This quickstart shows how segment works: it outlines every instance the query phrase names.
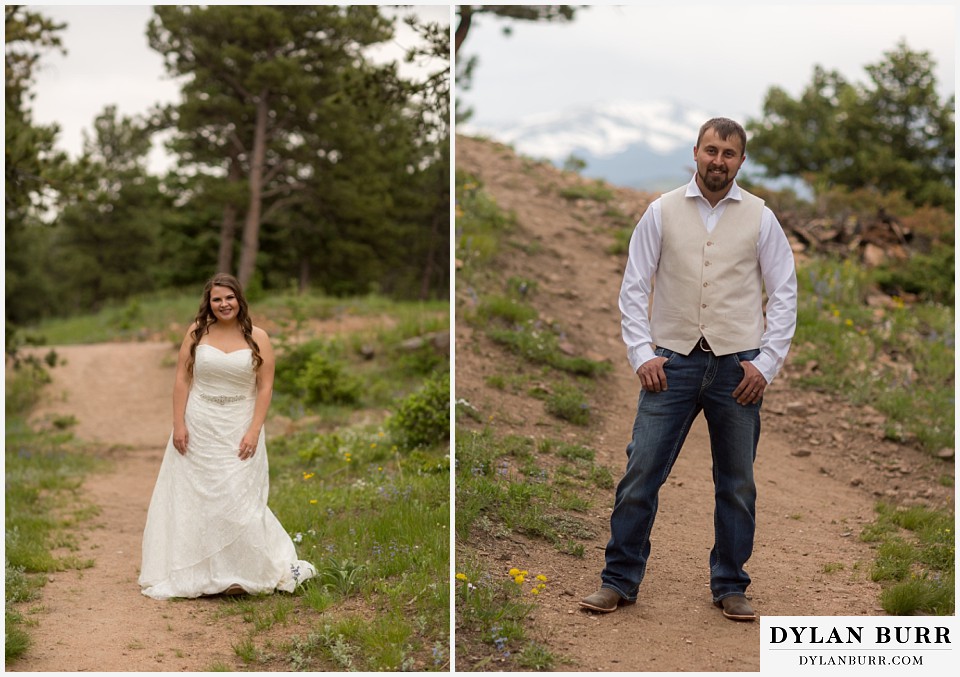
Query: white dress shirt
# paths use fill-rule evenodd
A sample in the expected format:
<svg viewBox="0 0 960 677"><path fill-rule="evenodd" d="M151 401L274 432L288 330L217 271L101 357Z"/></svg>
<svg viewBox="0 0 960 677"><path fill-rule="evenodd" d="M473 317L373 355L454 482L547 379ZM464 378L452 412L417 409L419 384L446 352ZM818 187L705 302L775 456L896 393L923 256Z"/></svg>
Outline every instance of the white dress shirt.
<svg viewBox="0 0 960 677"><path fill-rule="evenodd" d="M766 307L766 328L759 347L762 352L752 363L770 384L783 365L795 331L797 310L797 283L792 249L775 215L765 206L762 214L757 246L757 254L768 300ZM638 223L630 240L627 262L619 298L622 333L631 367L636 372L641 365L655 356L648 311L652 284L660 260L662 229L660 198L651 203ZM735 180L726 195L713 207L703 195L694 176L687 187L686 196L696 198L701 217L708 232L713 232L729 201L742 199L741 190Z"/></svg>

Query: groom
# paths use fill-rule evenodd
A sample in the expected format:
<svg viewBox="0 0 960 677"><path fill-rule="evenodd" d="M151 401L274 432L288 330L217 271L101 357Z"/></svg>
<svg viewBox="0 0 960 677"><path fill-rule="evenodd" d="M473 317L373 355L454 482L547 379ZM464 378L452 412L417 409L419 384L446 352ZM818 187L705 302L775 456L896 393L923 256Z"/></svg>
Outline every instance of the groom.
<svg viewBox="0 0 960 677"><path fill-rule="evenodd" d="M756 490L752 471L760 433L760 409L764 391L784 363L796 327L796 278L791 247L776 217L763 201L740 188L734 180L745 158L746 133L736 121L715 117L701 127L694 151L696 172L688 184L661 196L650 205L633 232L619 300L628 359L640 380L641 389L625 473L617 488L601 589L579 602L584 609L606 613L635 602L650 554L650 536L658 506L658 493L669 474L695 418L703 411L709 428L715 490L715 539L709 562L712 600L728 619L753 622L757 616L744 595L751 580L743 568L753 551ZM764 318L763 288L768 296ZM656 294L651 304L655 276Z"/></svg>

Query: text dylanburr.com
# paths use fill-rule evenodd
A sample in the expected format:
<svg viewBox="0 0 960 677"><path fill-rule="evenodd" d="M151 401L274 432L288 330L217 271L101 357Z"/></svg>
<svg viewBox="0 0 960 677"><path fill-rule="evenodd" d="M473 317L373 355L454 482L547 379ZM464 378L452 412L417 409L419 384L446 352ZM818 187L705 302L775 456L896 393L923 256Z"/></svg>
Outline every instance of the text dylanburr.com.
<svg viewBox="0 0 960 677"><path fill-rule="evenodd" d="M960 638L956 616L863 616L841 617L798 616L794 617L770 616L761 618L761 670L762 674L795 675L822 672L828 674L873 673L953 675L958 661L953 647Z"/></svg>

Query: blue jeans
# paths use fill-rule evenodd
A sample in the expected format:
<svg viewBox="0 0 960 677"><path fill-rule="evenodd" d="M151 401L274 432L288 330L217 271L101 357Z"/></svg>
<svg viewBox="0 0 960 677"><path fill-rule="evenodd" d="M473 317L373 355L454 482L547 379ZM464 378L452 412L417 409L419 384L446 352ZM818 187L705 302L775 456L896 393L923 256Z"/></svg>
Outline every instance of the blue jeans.
<svg viewBox="0 0 960 677"><path fill-rule="evenodd" d="M697 347L687 356L662 348L657 348L656 355L668 358L664 366L668 389L658 393L641 391L631 442L627 447L627 468L617 487L615 504L611 519L611 538L606 548L606 565L601 575L602 587L611 588L628 600L635 600L650 553L650 537L658 506L658 492L670 473L692 424L698 414L703 410L708 426L711 444L715 498L714 522L715 540L710 555L711 591L715 602L729 595L744 593L751 580L743 568L752 553L754 539L756 489L753 476L753 465L760 433L760 402L745 406L737 403L731 394L745 375L740 362L755 359L760 351L754 350L718 357Z"/></svg>

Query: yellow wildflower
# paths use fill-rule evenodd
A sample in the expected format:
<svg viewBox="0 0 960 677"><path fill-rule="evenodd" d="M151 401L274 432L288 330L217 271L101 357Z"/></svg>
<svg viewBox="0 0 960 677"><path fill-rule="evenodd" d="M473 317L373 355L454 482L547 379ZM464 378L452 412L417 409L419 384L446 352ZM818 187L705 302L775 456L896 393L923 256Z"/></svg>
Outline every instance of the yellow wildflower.
<svg viewBox="0 0 960 677"><path fill-rule="evenodd" d="M311 473L303 472L303 478L304 480L308 480L313 477L316 473Z"/></svg>
<svg viewBox="0 0 960 677"><path fill-rule="evenodd" d="M310 499L309 502L311 504L317 504L318 502L318 500L316 499Z"/></svg>
<svg viewBox="0 0 960 677"><path fill-rule="evenodd" d="M467 576L465 574L461 573L457 573L454 577L458 580L465 581L467 580Z"/></svg>
<svg viewBox="0 0 960 677"><path fill-rule="evenodd" d="M520 574L520 573L519 569L515 568L511 568L508 572L510 576L515 577Z"/></svg>
<svg viewBox="0 0 960 677"><path fill-rule="evenodd" d="M540 591L538 588L534 588L529 592L534 595L538 595Z"/></svg>
<svg viewBox="0 0 960 677"><path fill-rule="evenodd" d="M523 575L519 575L514 578L514 579L517 584L522 584L525 580L524 576Z"/></svg>
<svg viewBox="0 0 960 677"><path fill-rule="evenodd" d="M546 576L542 574L536 576L536 580L543 582L545 582L548 580Z"/></svg>

